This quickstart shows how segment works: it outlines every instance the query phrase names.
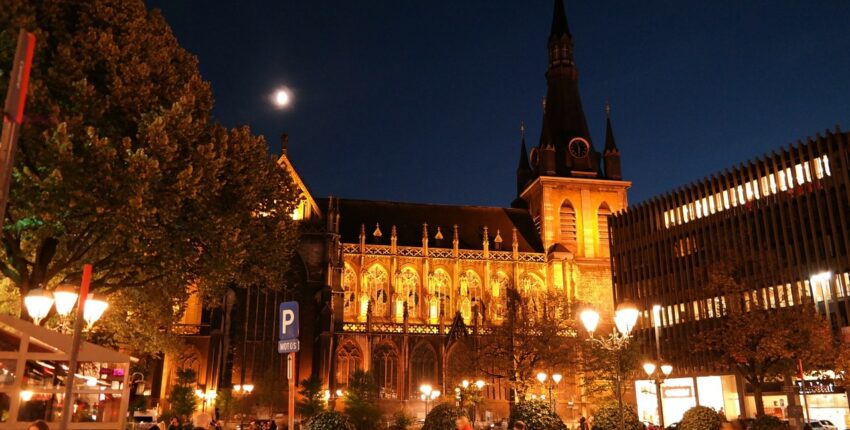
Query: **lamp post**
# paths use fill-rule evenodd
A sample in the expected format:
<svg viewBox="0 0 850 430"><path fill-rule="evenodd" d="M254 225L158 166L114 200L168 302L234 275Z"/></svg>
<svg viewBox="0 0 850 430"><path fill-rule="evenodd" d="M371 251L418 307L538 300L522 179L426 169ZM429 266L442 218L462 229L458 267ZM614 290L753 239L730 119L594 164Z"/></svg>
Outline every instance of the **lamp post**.
<svg viewBox="0 0 850 430"><path fill-rule="evenodd" d="M89 293L89 289L92 273L92 264L85 264L83 268L82 280L79 294L76 293L76 288L69 285L60 286L54 294L42 289L35 289L29 292L24 299L24 306L37 325L48 315L55 302L57 312L64 318L69 316L76 302L77 307L72 336L72 344L69 357L68 375L66 379L63 401L63 415L59 425L59 430L66 430L70 423L73 398L72 394L74 385L73 379L77 373L79 350L82 339L83 321L87 324L89 330L101 317L108 307L108 303ZM82 296L82 300L77 299Z"/></svg>
<svg viewBox="0 0 850 430"><path fill-rule="evenodd" d="M592 309L586 309L580 314L580 318L589 335L589 341L606 350L614 353L616 358L616 395L618 402L618 409L620 421L619 430L625 430L625 423L622 394L622 353L628 346L630 339L630 334L636 323L639 313L635 304L627 300L619 304L615 312L614 321L616 329L607 337L596 338L594 335L600 319L599 313Z"/></svg>
<svg viewBox="0 0 850 430"><path fill-rule="evenodd" d="M656 395L658 419L661 429L665 428L663 413L662 396L661 387L665 380L673 372L673 366L668 363L662 363L658 365L651 361L648 361L643 364L643 368L648 377L653 380L656 388Z"/></svg>
<svg viewBox="0 0 850 430"><path fill-rule="evenodd" d="M536 376L537 380L543 385L543 388L548 390L548 395L550 406L550 410L551 408L554 413L556 404L553 392L554 387L559 384L562 378L562 375L557 373L551 375L551 376L544 372L539 372Z"/></svg>
<svg viewBox="0 0 850 430"><path fill-rule="evenodd" d="M240 385L238 384L233 386L233 390L240 396L246 395L250 395L254 388L254 384L248 384ZM240 410L240 429L245 429L244 422L244 411ZM240 404L240 406L245 406L243 405Z"/></svg>
<svg viewBox="0 0 850 430"><path fill-rule="evenodd" d="M429 401L435 400L441 394L439 390L434 390L430 384L424 384L420 386L421 397L420 397L425 403L425 413L427 417L429 410Z"/></svg>

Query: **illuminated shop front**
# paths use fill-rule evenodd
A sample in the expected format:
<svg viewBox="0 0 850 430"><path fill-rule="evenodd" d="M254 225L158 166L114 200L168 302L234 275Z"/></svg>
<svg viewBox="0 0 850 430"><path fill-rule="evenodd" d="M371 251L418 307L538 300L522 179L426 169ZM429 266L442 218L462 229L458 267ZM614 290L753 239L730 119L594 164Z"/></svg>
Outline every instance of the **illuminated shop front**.
<svg viewBox="0 0 850 430"><path fill-rule="evenodd" d="M735 377L730 375L716 376L673 378L667 379L661 386L661 394L665 426L680 421L684 412L696 405L706 406L722 412L728 417L735 418L740 414L739 401ZM653 423L659 423L657 412L657 396L655 382L648 380L637 380L635 384L638 413L641 420Z"/></svg>
<svg viewBox="0 0 850 430"><path fill-rule="evenodd" d="M850 411L846 394L843 387L837 386L826 380L817 379L811 377L803 384L797 380L795 387L799 396L798 403L802 409L803 416L806 416L805 406L808 402L808 414L812 420L829 420L841 429L850 427ZM784 420L790 419L791 415L786 394L777 389L765 394L763 398L766 414L775 416ZM749 416L754 415L755 407L755 399L749 389L746 396L746 406Z"/></svg>

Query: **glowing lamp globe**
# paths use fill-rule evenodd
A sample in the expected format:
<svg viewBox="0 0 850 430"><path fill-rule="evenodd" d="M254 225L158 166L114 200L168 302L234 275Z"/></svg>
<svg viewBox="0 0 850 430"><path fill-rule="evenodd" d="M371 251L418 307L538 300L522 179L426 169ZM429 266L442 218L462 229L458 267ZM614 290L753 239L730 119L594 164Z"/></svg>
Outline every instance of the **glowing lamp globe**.
<svg viewBox="0 0 850 430"><path fill-rule="evenodd" d="M439 390L435 390L431 392L430 396L432 400L437 398L440 396L441 392Z"/></svg>
<svg viewBox="0 0 850 430"><path fill-rule="evenodd" d="M55 302L56 310L59 315L66 317L70 315L73 310L78 298L78 294L75 287L72 285L66 284L62 284L54 290L53 295Z"/></svg>
<svg viewBox="0 0 850 430"><path fill-rule="evenodd" d="M485 386L485 381L478 379L475 383L476 387L480 390Z"/></svg>
<svg viewBox="0 0 850 430"><path fill-rule="evenodd" d="M247 384L242 387L245 392L250 394L254 389L254 385L252 384Z"/></svg>
<svg viewBox="0 0 850 430"><path fill-rule="evenodd" d="M544 383L546 380L548 376L545 372L541 372L536 375L537 380L541 383Z"/></svg>
<svg viewBox="0 0 850 430"><path fill-rule="evenodd" d="M463 380L461 384L464 389L468 388L470 384L471 383L467 380Z"/></svg>
<svg viewBox="0 0 850 430"><path fill-rule="evenodd" d="M39 288L31 290L24 299L24 304L28 313L37 326L46 317L54 303L54 300L51 294L47 291Z"/></svg>
<svg viewBox="0 0 850 430"><path fill-rule="evenodd" d="M665 376L669 376L671 374L673 370L673 366L669 363L665 363L660 366L662 372Z"/></svg>
<svg viewBox="0 0 850 430"><path fill-rule="evenodd" d="M647 376L652 376L654 373L656 369L656 365L651 362L647 362L643 364L643 368Z"/></svg>
<svg viewBox="0 0 850 430"><path fill-rule="evenodd" d="M555 384L559 384L562 379L562 375L557 373L556 373L552 375L552 378Z"/></svg>
<svg viewBox="0 0 850 430"><path fill-rule="evenodd" d="M426 396L430 396L430 395L432 392L432 386L428 384L424 384L420 386L420 392Z"/></svg>
<svg viewBox="0 0 850 430"><path fill-rule="evenodd" d="M599 322L600 317L598 312L594 310L590 309L583 310L580 315L580 318L585 328L591 335L595 332Z"/></svg>
<svg viewBox="0 0 850 430"><path fill-rule="evenodd" d="M84 305L83 317L90 328L99 320L108 307L108 303L104 300L98 298L93 294L89 294Z"/></svg>
<svg viewBox="0 0 850 430"><path fill-rule="evenodd" d="M635 304L629 301L623 301L617 308L615 312L615 323L618 331L624 336L628 336L636 324L640 312Z"/></svg>

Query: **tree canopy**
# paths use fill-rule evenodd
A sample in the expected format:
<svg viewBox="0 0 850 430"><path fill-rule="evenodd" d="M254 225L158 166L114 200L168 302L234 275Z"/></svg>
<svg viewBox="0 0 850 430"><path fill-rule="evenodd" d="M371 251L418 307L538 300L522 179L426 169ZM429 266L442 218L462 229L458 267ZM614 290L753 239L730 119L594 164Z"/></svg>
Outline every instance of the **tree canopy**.
<svg viewBox="0 0 850 430"><path fill-rule="evenodd" d="M94 264L93 292L110 295L110 309L100 326L116 335L115 342L132 344L142 350L158 350L164 345L173 324L180 318L188 296L195 292L206 298L216 298L225 286L260 284L273 288L282 287L296 234L290 215L297 195L292 179L268 155L264 138L253 135L247 127L229 130L210 120L213 100L209 84L200 77L196 58L180 47L163 17L156 11L148 11L142 0L94 0L85 2L8 0L0 10L0 66L7 70L15 51L15 36L19 28L26 28L37 36L25 122L21 131L6 218L3 222L0 268L8 291L23 296L40 285L49 290L64 282L78 283L83 263ZM0 75L0 87L5 88L9 74Z"/></svg>
<svg viewBox="0 0 850 430"><path fill-rule="evenodd" d="M798 359L810 370L831 368L838 352L837 343L824 316L818 312L808 292L783 287L776 296L758 293L757 285L765 283L753 275L755 267L764 268L767 273L780 268L775 255L730 244L723 257L708 268L706 290L717 297L721 304L718 317L710 325L705 324L694 339L693 345L696 352L703 352L719 366L733 370L746 380L753 388L756 406L756 415L764 415L762 392L764 382L796 373ZM737 243L749 243L742 239Z"/></svg>

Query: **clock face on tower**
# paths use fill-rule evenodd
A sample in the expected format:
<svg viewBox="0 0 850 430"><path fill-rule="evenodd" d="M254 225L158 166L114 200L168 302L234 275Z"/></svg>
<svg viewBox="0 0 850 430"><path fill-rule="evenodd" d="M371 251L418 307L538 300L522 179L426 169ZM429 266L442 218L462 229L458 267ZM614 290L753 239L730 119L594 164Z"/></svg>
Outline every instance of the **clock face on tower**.
<svg viewBox="0 0 850 430"><path fill-rule="evenodd" d="M569 142L568 147L569 153L575 158L583 158L587 156L589 152L589 145L587 141L582 138L574 138Z"/></svg>

